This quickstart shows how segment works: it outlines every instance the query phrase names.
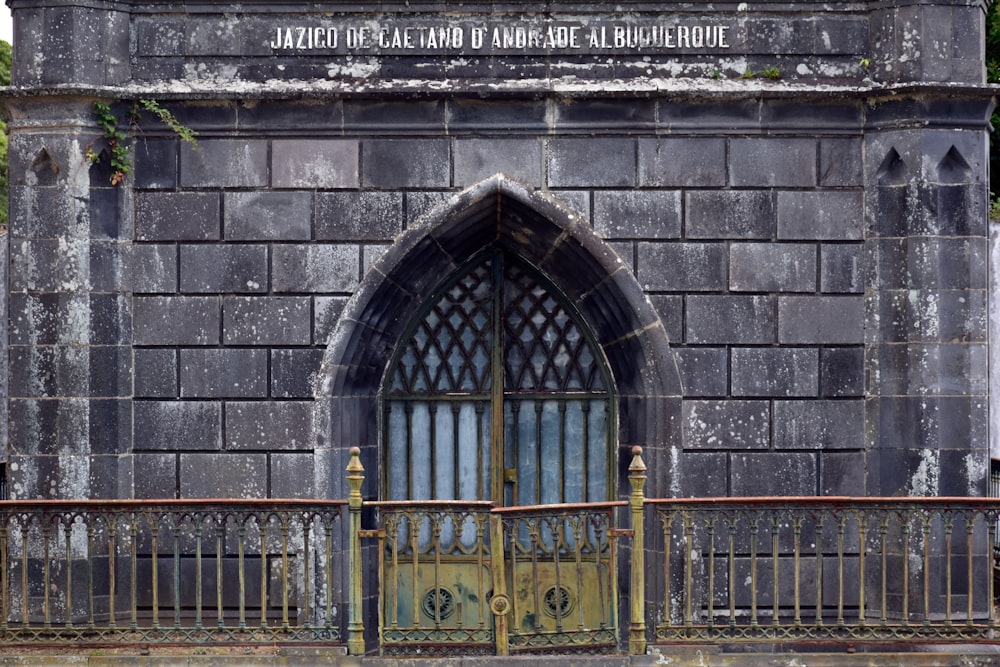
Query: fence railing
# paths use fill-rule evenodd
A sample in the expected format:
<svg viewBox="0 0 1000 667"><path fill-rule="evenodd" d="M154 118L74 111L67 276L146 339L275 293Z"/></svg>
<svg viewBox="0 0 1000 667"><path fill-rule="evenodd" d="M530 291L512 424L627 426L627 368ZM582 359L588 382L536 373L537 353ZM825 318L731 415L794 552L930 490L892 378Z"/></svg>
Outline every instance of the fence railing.
<svg viewBox="0 0 1000 667"><path fill-rule="evenodd" d="M6 644L242 643L339 641L339 622L334 621L341 605L331 592L338 565L339 529L343 502L210 500L202 501L9 501L0 503L0 642Z"/></svg>
<svg viewBox="0 0 1000 667"><path fill-rule="evenodd" d="M645 654L648 639L658 643L819 642L969 642L993 640L994 567L1000 504L997 498L787 498L646 499L646 469L637 447L629 471L629 502L499 508L487 502L364 502L360 492L365 475L355 448L348 469L349 497L344 501L244 500L141 501L0 501L0 641L6 646L140 644L345 644L352 655L372 651L435 654L454 652L613 651L624 648L618 622L628 604L628 652ZM377 599L378 618L364 618L365 602ZM379 635L379 647L366 642L366 624ZM622 564L618 548L621 537L632 540ZM629 573L628 596L619 594L622 573ZM373 526L362 529L362 510L368 507ZM363 574L379 570L374 591ZM377 549L362 549L364 538L379 540Z"/></svg>
<svg viewBox="0 0 1000 667"><path fill-rule="evenodd" d="M995 500L967 498L738 498L695 500L647 500L647 506L654 511L663 552L655 599L664 611L654 631L657 642L707 641L714 642L769 641L877 641L892 640L961 641L990 639L994 631L992 559L996 538L998 507Z"/></svg>

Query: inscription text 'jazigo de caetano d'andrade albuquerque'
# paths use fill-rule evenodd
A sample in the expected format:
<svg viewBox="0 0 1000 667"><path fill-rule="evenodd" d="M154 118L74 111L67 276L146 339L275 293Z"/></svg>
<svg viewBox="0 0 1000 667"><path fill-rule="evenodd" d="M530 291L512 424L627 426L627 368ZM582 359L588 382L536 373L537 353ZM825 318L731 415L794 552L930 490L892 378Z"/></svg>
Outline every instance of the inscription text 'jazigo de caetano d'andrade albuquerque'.
<svg viewBox="0 0 1000 667"><path fill-rule="evenodd" d="M557 21L534 24L522 22L514 25L455 21L446 23L428 23L414 24L395 21L389 23L368 23L353 25L320 24L316 25L276 26L269 44L274 51L352 51L405 52L409 51L462 53L534 51L667 50L730 49L729 25L671 21L642 23L595 22L587 24Z"/></svg>

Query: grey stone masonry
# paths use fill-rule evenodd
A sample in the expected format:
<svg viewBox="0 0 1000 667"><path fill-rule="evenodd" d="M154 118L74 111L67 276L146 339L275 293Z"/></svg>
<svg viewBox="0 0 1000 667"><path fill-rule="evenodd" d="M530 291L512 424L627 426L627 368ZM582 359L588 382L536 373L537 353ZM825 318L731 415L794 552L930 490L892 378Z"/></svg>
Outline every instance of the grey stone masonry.
<svg viewBox="0 0 1000 667"><path fill-rule="evenodd" d="M559 292L600 352L616 402L609 459L622 472L630 445L643 445L651 465L648 495L983 493L990 420L990 261L986 140L993 93L982 78L982 3L936 0L907 3L671 3L461 3L208 2L203 4L10 0L17 36L12 88L3 93L9 123L10 209L5 348L9 441L1 448L13 497L342 497L348 447L362 447L368 498L384 495L385 379L405 339L457 273L498 247L540 270L545 287ZM111 183L110 149L94 116L94 101L111 102L124 127L135 168L121 183ZM608 43L599 35L684 20L714 37L681 45ZM133 127L125 121L132 100L155 99L199 135L193 146L148 112ZM528 46L502 37L553 26L575 30L576 43ZM348 29L373 25L418 36L416 43L347 42ZM418 43L426 28L460 28L462 44ZM281 30L323 25L321 42L297 43ZM498 35L475 46L473 28ZM621 497L629 488L621 475L610 486Z"/></svg>

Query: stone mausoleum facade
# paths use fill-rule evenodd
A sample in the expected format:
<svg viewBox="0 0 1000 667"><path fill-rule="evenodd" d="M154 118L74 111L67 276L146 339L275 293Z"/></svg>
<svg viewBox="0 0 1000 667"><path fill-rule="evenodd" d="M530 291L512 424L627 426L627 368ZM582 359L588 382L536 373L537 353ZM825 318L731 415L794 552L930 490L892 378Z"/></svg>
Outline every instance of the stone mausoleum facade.
<svg viewBox="0 0 1000 667"><path fill-rule="evenodd" d="M9 0L15 23L13 86L4 93L10 132L10 212L7 313L8 437L1 450L11 498L344 497L347 448L359 445L368 475L365 497L463 497L526 502L505 488L517 466L489 444L532 432L496 382L478 387L493 408L438 410L423 398L476 394L462 379L406 383L407 368L478 373L512 352L513 325L489 335L478 316L514 305L504 296L446 326L429 308L444 301L485 303L491 276L507 285L530 276L516 320L552 344L517 352L555 370L571 355L591 380L533 387L538 434L557 429L591 441L582 457L601 470L582 498L623 496L631 446L645 447L650 496L839 495L984 495L989 470L987 144L992 91L984 86L982 0L691 2L223 2L179 3L120 0ZM127 133L134 169L116 184L94 101L111 104ZM451 458L455 484L440 486L440 452L423 456L412 442L437 443L447 429L453 443L478 441L478 470L460 453ZM125 120L134 100L155 100L199 135L194 147L146 111L134 127ZM558 427L540 395L561 391L571 406ZM578 395L600 391L600 414ZM407 392L414 408L394 408L397 392Z"/></svg>

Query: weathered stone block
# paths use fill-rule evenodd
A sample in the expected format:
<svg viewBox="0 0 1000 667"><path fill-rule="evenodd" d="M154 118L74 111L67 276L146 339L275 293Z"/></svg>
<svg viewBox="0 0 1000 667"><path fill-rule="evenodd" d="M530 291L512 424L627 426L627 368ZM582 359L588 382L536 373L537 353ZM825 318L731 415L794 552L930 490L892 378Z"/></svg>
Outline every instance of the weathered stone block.
<svg viewBox="0 0 1000 667"><path fill-rule="evenodd" d="M295 453L282 452L270 454L270 472L271 498L296 498L307 499L314 498L314 458L312 453Z"/></svg>
<svg viewBox="0 0 1000 667"><path fill-rule="evenodd" d="M134 179L136 188L155 189L172 189L177 187L178 179L178 147L176 139L163 140L147 138L134 144L135 160Z"/></svg>
<svg viewBox="0 0 1000 667"><path fill-rule="evenodd" d="M177 362L177 353L175 349L159 348L154 349L144 348L135 348L134 353L134 393L136 397L174 398L178 397Z"/></svg>
<svg viewBox="0 0 1000 667"><path fill-rule="evenodd" d="M905 264L910 289L985 289L987 277L987 245L984 237L958 238L914 238L906 240L907 256L893 258Z"/></svg>
<svg viewBox="0 0 1000 667"><path fill-rule="evenodd" d="M883 292L880 296L878 303L882 326L877 332L871 332L885 342L984 342L987 338L987 295L985 290L900 290Z"/></svg>
<svg viewBox="0 0 1000 667"><path fill-rule="evenodd" d="M864 225L864 200L862 191L778 191L777 196L778 239L834 240L839 241L862 240Z"/></svg>
<svg viewBox="0 0 1000 667"><path fill-rule="evenodd" d="M774 402L774 436L773 444L775 449L864 449L864 405L862 401L779 401Z"/></svg>
<svg viewBox="0 0 1000 667"><path fill-rule="evenodd" d="M8 304L9 314L9 345L117 345L131 342L131 315L130 302L125 296L117 294L57 293L20 293L10 295Z"/></svg>
<svg viewBox="0 0 1000 667"><path fill-rule="evenodd" d="M313 445L311 435L312 413L313 405L312 401L284 401L280 402L227 402L226 407L226 450L300 450L309 448Z"/></svg>
<svg viewBox="0 0 1000 667"><path fill-rule="evenodd" d="M733 243L730 247L730 269L729 288L734 291L763 292L813 292L816 288L816 246L811 244Z"/></svg>
<svg viewBox="0 0 1000 667"><path fill-rule="evenodd" d="M276 398L305 398L314 396L316 380L325 350L317 349L271 350L271 395Z"/></svg>
<svg viewBox="0 0 1000 667"><path fill-rule="evenodd" d="M266 141L253 139L201 139L196 147L183 142L180 153L181 185L185 187L259 187L268 185L268 147Z"/></svg>
<svg viewBox="0 0 1000 667"><path fill-rule="evenodd" d="M447 103L441 99L424 100L366 99L346 99L343 105L344 124L360 131L367 131L374 134L389 132L395 133L411 132L415 129L435 129L443 132L447 125Z"/></svg>
<svg viewBox="0 0 1000 667"><path fill-rule="evenodd" d="M131 252L129 264L131 278L130 283L133 293L168 293L177 291L177 277L178 255L177 246L172 244L134 244L131 248Z"/></svg>
<svg viewBox="0 0 1000 667"><path fill-rule="evenodd" d="M57 238L70 235L77 231L87 209L74 195L73 191L66 186L44 187L36 187L14 186L9 189L9 208L11 213L8 230L13 238Z"/></svg>
<svg viewBox="0 0 1000 667"><path fill-rule="evenodd" d="M367 274L373 267L384 253L390 249L391 244L366 244L361 246L362 262L362 275Z"/></svg>
<svg viewBox="0 0 1000 667"><path fill-rule="evenodd" d="M686 298L686 330L685 341L690 344L765 344L775 342L777 330L777 315L774 296L691 295Z"/></svg>
<svg viewBox="0 0 1000 667"><path fill-rule="evenodd" d="M733 496L812 496L817 494L818 473L816 455L809 453L774 453L735 453L731 455L731 491Z"/></svg>
<svg viewBox="0 0 1000 667"><path fill-rule="evenodd" d="M775 232L775 218L774 195L768 191L695 191L687 193L686 234L687 238L702 238L771 239Z"/></svg>
<svg viewBox="0 0 1000 667"><path fill-rule="evenodd" d="M821 395L827 397L837 397L862 396L864 389L864 358L863 347L849 347L847 348L830 348L821 350L820 365L820 385Z"/></svg>
<svg viewBox="0 0 1000 667"><path fill-rule="evenodd" d="M181 349L179 363L180 393L183 398L246 398L267 396L267 372L268 358L267 351L262 349Z"/></svg>
<svg viewBox="0 0 1000 667"><path fill-rule="evenodd" d="M681 196L679 191L599 191L594 194L594 228L600 234L608 239L623 238L675 239L681 237Z"/></svg>
<svg viewBox="0 0 1000 667"><path fill-rule="evenodd" d="M735 138L730 140L729 175L729 183L735 187L804 187L815 186L817 182L817 143L814 139L796 138Z"/></svg>
<svg viewBox="0 0 1000 667"><path fill-rule="evenodd" d="M768 401L728 400L684 400L682 406L682 440L684 449L762 449L770 446L770 405Z"/></svg>
<svg viewBox="0 0 1000 667"><path fill-rule="evenodd" d="M313 324L313 340L319 344L326 344L347 302L347 297L314 297L313 311L314 315Z"/></svg>
<svg viewBox="0 0 1000 667"><path fill-rule="evenodd" d="M637 278L645 290L672 291L720 291L726 288L726 249L724 243L664 243L640 242L637 246L637 263L636 272Z"/></svg>
<svg viewBox="0 0 1000 667"><path fill-rule="evenodd" d="M679 295L650 295L648 299L658 314L666 332L669 341L673 344L683 341L684 319L684 298Z"/></svg>
<svg viewBox="0 0 1000 667"><path fill-rule="evenodd" d="M864 342L864 299L860 296L780 296L778 300L778 339L780 343L795 344L860 344Z"/></svg>
<svg viewBox="0 0 1000 667"><path fill-rule="evenodd" d="M324 189L357 187L360 183L359 174L359 145L357 140L349 139L316 139L296 139L274 140L272 147L272 179L274 188L290 188L305 189L320 188Z"/></svg>
<svg viewBox="0 0 1000 667"><path fill-rule="evenodd" d="M408 228L415 223L423 216L439 206L444 204L452 195L447 192L407 192L405 195L406 225Z"/></svg>
<svg viewBox="0 0 1000 667"><path fill-rule="evenodd" d="M351 243L344 245L279 245L272 248L272 283L274 292L349 292L357 286L359 278L359 248Z"/></svg>
<svg viewBox="0 0 1000 667"><path fill-rule="evenodd" d="M393 238L403 230L403 198L400 192L387 192L362 191L364 192L348 192L318 193L316 203L316 240L388 240Z"/></svg>
<svg viewBox="0 0 1000 667"><path fill-rule="evenodd" d="M115 269L121 267L108 263L120 258L106 252L119 244L102 244L98 242L89 242L85 239L35 240L15 240L10 241L10 262L9 283L11 291L64 292L87 291L96 288L96 282L113 282ZM102 286L110 292L115 286L111 284Z"/></svg>
<svg viewBox="0 0 1000 667"><path fill-rule="evenodd" d="M682 461L682 471L679 477L680 481L681 497L700 498L723 497L727 496L728 476L728 455L723 452L685 452Z"/></svg>
<svg viewBox="0 0 1000 667"><path fill-rule="evenodd" d="M177 497L177 455L172 453L166 454L153 453L149 454L135 454L133 459L135 492L135 499L172 499Z"/></svg>
<svg viewBox="0 0 1000 667"><path fill-rule="evenodd" d="M988 421L984 396L886 396L875 400L872 407L877 407L878 431L878 448L943 450L947 449L963 451L982 450L988 446ZM920 492L912 495L925 495Z"/></svg>
<svg viewBox="0 0 1000 667"><path fill-rule="evenodd" d="M542 170L542 142L537 139L483 139L473 138L455 140L455 185L468 186L499 173L536 187L543 185Z"/></svg>
<svg viewBox="0 0 1000 667"><path fill-rule="evenodd" d="M878 346L875 351L878 363L877 386L881 395L981 395L987 393L988 349L982 344L909 343Z"/></svg>
<svg viewBox="0 0 1000 667"><path fill-rule="evenodd" d="M818 392L818 350L798 348L734 348L731 353L732 392L734 396L816 396Z"/></svg>
<svg viewBox="0 0 1000 667"><path fill-rule="evenodd" d="M679 348L674 351L681 379L683 395L687 397L695 397L706 396L721 397L726 395L728 391L728 351L723 348Z"/></svg>
<svg viewBox="0 0 1000 667"><path fill-rule="evenodd" d="M203 192L152 192L136 194L136 239L142 241L194 241L217 240L221 238L221 218L220 197L219 193Z"/></svg>
<svg viewBox="0 0 1000 667"><path fill-rule="evenodd" d="M268 288L267 246L263 245L180 245L180 291L191 293L206 292L244 293L266 292Z"/></svg>
<svg viewBox="0 0 1000 667"><path fill-rule="evenodd" d="M820 170L819 175L819 185L825 187L845 187L862 185L863 177L862 140L857 138L838 138L828 137L820 140L819 147Z"/></svg>
<svg viewBox="0 0 1000 667"><path fill-rule="evenodd" d="M226 453L214 454L190 453L182 453L179 458L180 498L268 498L267 477L267 454Z"/></svg>
<svg viewBox="0 0 1000 667"><path fill-rule="evenodd" d="M175 451L181 442L185 450L220 450L222 445L222 418L221 403L206 401L134 401L135 423L135 450L158 450Z"/></svg>
<svg viewBox="0 0 1000 667"><path fill-rule="evenodd" d="M825 244L821 246L820 265L820 290L827 293L860 293L864 292L863 249L862 244Z"/></svg>
<svg viewBox="0 0 1000 667"><path fill-rule="evenodd" d="M313 195L309 192L292 192L236 192L224 194L224 235L227 240L262 241L283 240L307 240L311 238L312 228Z"/></svg>
<svg viewBox="0 0 1000 667"><path fill-rule="evenodd" d="M866 482L866 457L864 452L831 452L820 454L820 495L861 497L867 495Z"/></svg>
<svg viewBox="0 0 1000 667"><path fill-rule="evenodd" d="M146 297L136 296L133 303L133 340L136 345L207 345L218 344L220 339L221 301L219 297L171 296L152 296Z"/></svg>
<svg viewBox="0 0 1000 667"><path fill-rule="evenodd" d="M640 187L713 187L726 185L726 142L724 138L667 137L654 139L640 139L638 143L638 176Z"/></svg>
<svg viewBox="0 0 1000 667"><path fill-rule="evenodd" d="M636 182L636 140L629 138L606 137L590 138L574 138L551 138L547 144L548 179L550 187L625 187L634 186Z"/></svg>
<svg viewBox="0 0 1000 667"><path fill-rule="evenodd" d="M366 187L385 187L414 188L423 187L448 187L450 183L450 164L451 154L450 141L438 139L373 139L362 142L362 182Z"/></svg>
<svg viewBox="0 0 1000 667"><path fill-rule="evenodd" d="M311 343L310 335L312 324L311 303L309 297L225 297L224 302L224 327L223 340L226 345L306 345Z"/></svg>

